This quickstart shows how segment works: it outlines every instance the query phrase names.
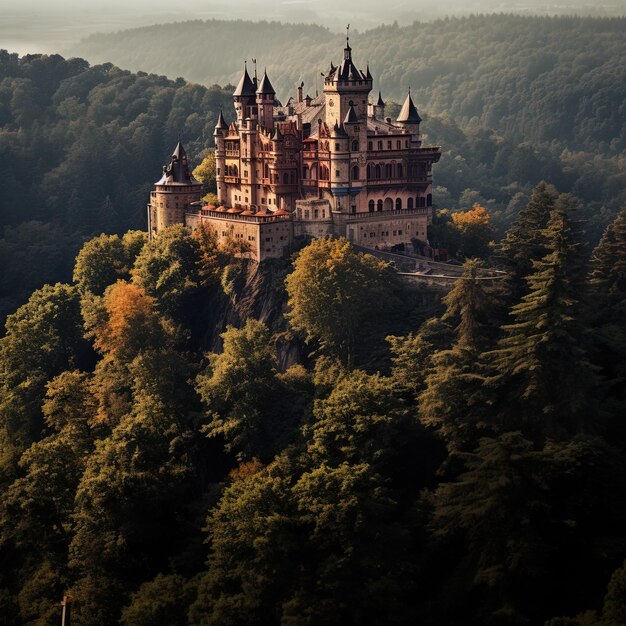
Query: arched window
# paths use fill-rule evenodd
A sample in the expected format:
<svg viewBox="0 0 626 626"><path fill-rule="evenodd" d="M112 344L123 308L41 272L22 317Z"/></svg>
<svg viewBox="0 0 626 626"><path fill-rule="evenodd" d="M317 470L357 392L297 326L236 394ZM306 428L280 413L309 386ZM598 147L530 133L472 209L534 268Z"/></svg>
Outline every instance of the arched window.
<svg viewBox="0 0 626 626"><path fill-rule="evenodd" d="M432 206L432 194L428 194L427 197L427 206Z"/></svg>
<svg viewBox="0 0 626 626"><path fill-rule="evenodd" d="M368 205L369 211L370 212L374 212L375 208L375 204L374 200L370 200Z"/></svg>
<svg viewBox="0 0 626 626"><path fill-rule="evenodd" d="M238 169L239 168L235 165L233 169L234 175L234 176L238 176L239 174Z"/></svg>
<svg viewBox="0 0 626 626"><path fill-rule="evenodd" d="M394 204L392 199L390 198L386 198L385 201L385 210L389 211L394 209L393 208Z"/></svg>
<svg viewBox="0 0 626 626"><path fill-rule="evenodd" d="M422 208L426 206L426 199L423 197L419 197L418 200L418 204L420 208Z"/></svg>
<svg viewBox="0 0 626 626"><path fill-rule="evenodd" d="M311 179L317 179L317 165L313 164L310 171L310 175Z"/></svg>
<svg viewBox="0 0 626 626"><path fill-rule="evenodd" d="M283 184L288 184L289 182L289 176L287 172L286 171L283 175Z"/></svg>
<svg viewBox="0 0 626 626"><path fill-rule="evenodd" d="M407 203L407 208L409 209L413 209L414 207L414 202L412 197L409 197Z"/></svg>
<svg viewBox="0 0 626 626"><path fill-rule="evenodd" d="M396 210L401 210L402 208L402 200L401 198L397 198L395 202L395 206Z"/></svg>
<svg viewBox="0 0 626 626"><path fill-rule="evenodd" d="M302 175L303 179L307 179L309 176L309 169L307 165L303 166Z"/></svg>
<svg viewBox="0 0 626 626"><path fill-rule="evenodd" d="M367 166L366 173L367 179L371 179L372 177L372 168L371 164L368 164Z"/></svg>
<svg viewBox="0 0 626 626"><path fill-rule="evenodd" d="M357 140L353 140L352 143L352 151L358 151L359 149L359 143Z"/></svg>
<svg viewBox="0 0 626 626"><path fill-rule="evenodd" d="M357 181L359 180L359 168L356 164L352 169L352 180Z"/></svg>
<svg viewBox="0 0 626 626"><path fill-rule="evenodd" d="M398 178L402 178L403 176L403 168L402 164L398 164L397 167L397 176Z"/></svg>
<svg viewBox="0 0 626 626"><path fill-rule="evenodd" d="M385 177L388 179L392 178L392 165L390 164L386 164L385 169Z"/></svg>
<svg viewBox="0 0 626 626"><path fill-rule="evenodd" d="M264 166L264 176L265 178L269 178L269 167L266 163Z"/></svg>
<svg viewBox="0 0 626 626"><path fill-rule="evenodd" d="M382 199L381 199L377 201L377 211L381 211L382 213L383 207L383 203Z"/></svg>
<svg viewBox="0 0 626 626"><path fill-rule="evenodd" d="M381 177L381 169L380 165L376 165L375 170L375 177L376 179L380 179Z"/></svg>

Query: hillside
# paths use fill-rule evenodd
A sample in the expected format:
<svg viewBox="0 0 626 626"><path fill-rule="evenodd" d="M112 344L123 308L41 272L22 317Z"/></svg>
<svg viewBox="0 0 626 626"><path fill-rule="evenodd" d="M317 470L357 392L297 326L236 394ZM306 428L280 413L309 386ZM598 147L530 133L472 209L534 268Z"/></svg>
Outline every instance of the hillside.
<svg viewBox="0 0 626 626"><path fill-rule="evenodd" d="M562 18L523 17L510 15L482 15L406 25L387 25L351 35L355 58L363 65L369 61L376 87L381 87L386 98L401 99L410 85L419 105L432 113L448 113L463 126L480 124L521 140L548 142L557 141L571 149L618 153L626 147L624 104L626 100L626 19ZM70 51L94 62L110 61L127 69L157 72L206 84L237 82L244 59L257 58L262 70L265 65L281 100L287 100L302 79L311 96L321 85L320 71L326 71L330 61L338 62L345 41L343 37L317 25L210 20L174 23L122 31L115 34L92 35Z"/></svg>

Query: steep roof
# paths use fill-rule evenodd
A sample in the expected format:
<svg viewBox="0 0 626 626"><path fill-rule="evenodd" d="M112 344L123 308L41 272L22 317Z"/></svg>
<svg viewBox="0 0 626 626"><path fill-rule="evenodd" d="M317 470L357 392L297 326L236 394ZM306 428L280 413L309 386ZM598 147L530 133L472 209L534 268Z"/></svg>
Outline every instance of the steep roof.
<svg viewBox="0 0 626 626"><path fill-rule="evenodd" d="M244 72L233 94L234 97L240 97L255 96L255 86L248 73L246 67L244 67Z"/></svg>
<svg viewBox="0 0 626 626"><path fill-rule="evenodd" d="M381 92L379 89L379 94L377 104L377 106L385 106L385 103L382 98Z"/></svg>
<svg viewBox="0 0 626 626"><path fill-rule="evenodd" d="M226 124L221 109L220 111L217 123L215 128L217 129L224 130L228 129L228 125Z"/></svg>
<svg viewBox="0 0 626 626"><path fill-rule="evenodd" d="M170 163L163 167L163 177L156 183L161 185L172 184L181 184L185 185L194 184L200 184L192 175L189 165L186 152L181 142L178 141L171 158Z"/></svg>
<svg viewBox="0 0 626 626"><path fill-rule="evenodd" d="M335 124L331 132L330 137L333 138L346 138L349 136L348 135L342 125L340 127L337 121L335 121Z"/></svg>
<svg viewBox="0 0 626 626"><path fill-rule="evenodd" d="M257 91L258 94L264 94L275 95L276 93L271 84L266 71L264 71L264 74Z"/></svg>
<svg viewBox="0 0 626 626"><path fill-rule="evenodd" d="M344 124L349 123L357 123L358 121L357 115L355 110L353 106L351 104L350 106L343 122Z"/></svg>
<svg viewBox="0 0 626 626"><path fill-rule="evenodd" d="M412 100L410 90L400 112L397 119L397 122L404 123L420 123L422 120L418 113L416 108Z"/></svg>

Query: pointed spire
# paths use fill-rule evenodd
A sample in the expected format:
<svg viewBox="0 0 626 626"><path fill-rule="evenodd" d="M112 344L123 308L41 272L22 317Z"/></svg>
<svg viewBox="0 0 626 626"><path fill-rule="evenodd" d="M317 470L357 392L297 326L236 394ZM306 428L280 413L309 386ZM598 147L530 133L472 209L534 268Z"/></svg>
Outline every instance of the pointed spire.
<svg viewBox="0 0 626 626"><path fill-rule="evenodd" d="M179 138L179 139L175 148L172 154L172 157L175 158L180 161L187 158L186 152Z"/></svg>
<svg viewBox="0 0 626 626"><path fill-rule="evenodd" d="M273 88L265 70L263 77L257 90L257 94L273 95L277 94Z"/></svg>
<svg viewBox="0 0 626 626"><path fill-rule="evenodd" d="M368 62L366 69L366 79L368 80L372 80L372 77L369 66L369 64Z"/></svg>
<svg viewBox="0 0 626 626"><path fill-rule="evenodd" d="M216 129L225 130L229 127L228 126L225 122L223 115L222 110L220 110L217 123L216 125Z"/></svg>
<svg viewBox="0 0 626 626"><path fill-rule="evenodd" d="M377 106L385 106L385 102L383 101L381 92L379 89L379 94L377 104Z"/></svg>
<svg viewBox="0 0 626 626"><path fill-rule="evenodd" d="M348 137L347 133L343 127L343 125L339 125L338 121L336 119L334 126L330 135L331 138L343 138Z"/></svg>
<svg viewBox="0 0 626 626"><path fill-rule="evenodd" d="M189 165L186 152L180 140L179 140L172 154L170 163L163 167L163 175L157 184L199 184L192 175Z"/></svg>
<svg viewBox="0 0 626 626"><path fill-rule="evenodd" d="M254 84L249 75L247 71L247 62L244 62L244 72L233 94L234 97L240 97L255 96L255 88Z"/></svg>
<svg viewBox="0 0 626 626"><path fill-rule="evenodd" d="M411 96L411 92L409 87L409 91L407 97L397 118L397 122L401 123L410 124L419 124L422 120L418 113Z"/></svg>
<svg viewBox="0 0 626 626"><path fill-rule="evenodd" d="M346 124L352 123L356 123L358 122L358 118L355 110L353 106L351 104L348 110L343 123Z"/></svg>

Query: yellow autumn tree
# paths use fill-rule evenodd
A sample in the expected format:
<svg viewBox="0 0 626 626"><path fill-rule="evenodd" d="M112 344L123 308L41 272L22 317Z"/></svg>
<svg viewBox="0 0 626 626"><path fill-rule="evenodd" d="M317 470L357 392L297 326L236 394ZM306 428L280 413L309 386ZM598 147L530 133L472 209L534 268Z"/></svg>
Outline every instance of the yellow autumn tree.
<svg viewBox="0 0 626 626"><path fill-rule="evenodd" d="M475 257L485 258L489 251L489 244L493 237L494 233L490 215L486 208L475 202L471 210L452 213L453 224L458 231L460 236L460 241L459 254L466 258Z"/></svg>

